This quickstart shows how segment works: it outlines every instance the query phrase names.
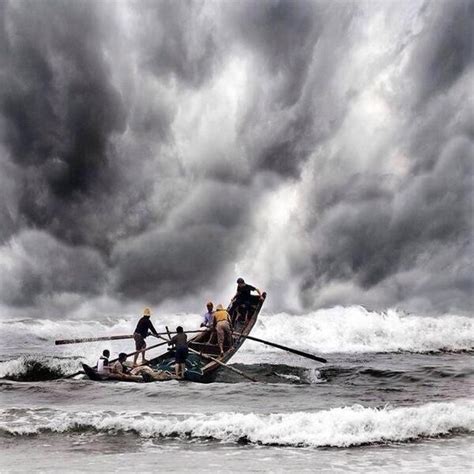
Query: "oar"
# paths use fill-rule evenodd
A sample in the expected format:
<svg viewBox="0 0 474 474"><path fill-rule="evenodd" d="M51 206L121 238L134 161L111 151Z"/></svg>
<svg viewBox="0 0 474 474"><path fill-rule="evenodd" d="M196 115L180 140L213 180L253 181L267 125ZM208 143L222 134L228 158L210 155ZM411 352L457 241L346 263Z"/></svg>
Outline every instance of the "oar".
<svg viewBox="0 0 474 474"><path fill-rule="evenodd" d="M206 359L211 360L217 363L223 367L236 373L254 382L258 381L254 378L243 372L238 369L229 366L215 358L211 357L211 356L200 353L200 352L188 347L189 351L198 355ZM160 336L157 336L160 338L168 342L170 342L164 338Z"/></svg>
<svg viewBox="0 0 474 474"><path fill-rule="evenodd" d="M104 341L115 340L128 339L133 338L133 335L117 335L115 336L109 336L89 338L71 339L57 340L55 341L55 345L59 345L79 343L89 342Z"/></svg>
<svg viewBox="0 0 474 474"><path fill-rule="evenodd" d="M133 338L133 335L118 335L116 336L109 336L90 338L69 339L59 340L55 340L55 345L59 345L79 343L90 342L102 341L115 340L128 339ZM198 333L203 331L201 330L197 330L193 331L185 331L185 333ZM170 332L162 333L157 333L162 335L169 334L174 334L174 332L168 333Z"/></svg>
<svg viewBox="0 0 474 474"><path fill-rule="evenodd" d="M300 356L308 358L319 362L326 363L327 361L326 359L292 348L261 339L234 331L233 333L239 336L274 347L296 354Z"/></svg>
<svg viewBox="0 0 474 474"><path fill-rule="evenodd" d="M236 373L254 382L257 382L257 380L249 375L245 373L240 370L230 366L215 358L208 355L203 354L191 348L188 348L190 352L192 352L204 358L215 362L223 367Z"/></svg>
<svg viewBox="0 0 474 474"><path fill-rule="evenodd" d="M128 358L135 355L135 354L143 352L143 353L147 351L157 347L162 346L168 342L168 341L161 343L147 347L144 351L143 349L127 354L127 358ZM75 373L62 378L67 379L68 379L73 377L84 373L83 371L79 371ZM117 361L119 359L117 358L110 360L109 363L110 364ZM147 365L147 363L143 364L140 365Z"/></svg>

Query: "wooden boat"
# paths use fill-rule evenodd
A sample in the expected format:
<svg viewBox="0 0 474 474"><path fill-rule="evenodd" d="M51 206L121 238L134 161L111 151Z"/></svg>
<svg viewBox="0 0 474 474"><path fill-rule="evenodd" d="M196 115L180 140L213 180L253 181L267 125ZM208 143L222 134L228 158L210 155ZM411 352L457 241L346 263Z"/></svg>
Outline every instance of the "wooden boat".
<svg viewBox="0 0 474 474"><path fill-rule="evenodd" d="M193 382L208 383L214 381L218 372L223 366L218 362L226 364L241 347L245 340L245 336L250 333L255 324L264 301L266 297L266 293L262 293L262 299L255 298L255 304L250 307L247 314L240 314L237 308L233 308L229 305L228 310L232 318L234 331L240 333L240 335L233 334L232 344L226 348L223 357L219 359L219 349L215 335L213 335L210 341L201 342L202 334L198 334L188 341L188 346L196 352L190 352L187 358L186 363L185 379ZM160 355L151 359L148 365L155 370L174 374L175 356L174 349L170 349ZM123 381L119 377L111 375L100 375L96 370L85 364L82 364L85 373L88 378L95 381ZM220 362L212 361L210 357L217 359Z"/></svg>
<svg viewBox="0 0 474 474"><path fill-rule="evenodd" d="M209 359L209 357L218 358L219 362L226 363L231 359L240 348L245 340L245 336L250 333L255 324L267 293L263 293L261 301L255 298L255 304L250 307L247 315L243 315L239 314L238 310L229 305L228 310L232 318L234 331L242 335L233 335L233 340L231 345L225 349L223 357L219 359L219 348L214 335L210 342L200 342L201 335L198 335L189 340L188 344L189 348L200 353L198 354L190 352L186 361L185 379L193 382L208 383L214 381L218 372L222 367L219 363ZM175 354L173 350L170 350L165 353L150 360L150 365L153 369L174 372Z"/></svg>

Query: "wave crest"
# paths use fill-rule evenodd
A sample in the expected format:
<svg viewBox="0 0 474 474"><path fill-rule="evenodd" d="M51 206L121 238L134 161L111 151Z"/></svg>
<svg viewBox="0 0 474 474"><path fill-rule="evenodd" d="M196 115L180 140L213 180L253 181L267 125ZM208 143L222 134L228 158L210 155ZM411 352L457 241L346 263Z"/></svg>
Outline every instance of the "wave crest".
<svg viewBox="0 0 474 474"><path fill-rule="evenodd" d="M80 369L80 365L77 358L63 358L40 356L22 356L18 358L6 361L0 362L0 378L3 378L16 381L43 381L59 379Z"/></svg>
<svg viewBox="0 0 474 474"><path fill-rule="evenodd" d="M194 439L211 439L227 442L245 442L254 444L305 447L345 447L376 443L401 442L420 438L474 431L474 402L464 400L446 403L432 403L416 407L382 408L369 408L356 405L311 413L301 412L263 415L225 412L208 415L177 415L101 412L66 412L55 410L19 410L14 414L9 410L0 410L0 430L5 434L12 436L37 435L42 433L95 432L114 435L128 433L134 433L144 438L175 437Z"/></svg>
<svg viewBox="0 0 474 474"><path fill-rule="evenodd" d="M448 315L433 317L410 315L394 310L383 312L370 311L362 307L336 307L300 315L281 313L270 315L261 315L252 333L256 337L292 347L325 354L334 353L402 352L411 352L472 351L474 347L474 327L472 318L464 316ZM137 319L131 318L113 322L32 320L0 322L0 330L7 345L12 341L17 349L35 344L39 348L53 348L63 354L78 354L88 359L99 354L105 346L118 352L133 347L133 341L129 340L58 346L54 346L54 340L67 337L71 338L92 337L132 333ZM200 321L199 315L187 314L171 314L156 318L154 322L156 329L163 329L165 325L173 326L182 325L189 331L198 328ZM278 351L250 340L245 343L245 351L262 354Z"/></svg>
<svg viewBox="0 0 474 474"><path fill-rule="evenodd" d="M255 336L282 344L307 350L315 350L325 354L332 353L397 352L403 351L412 352L469 351L474 348L474 327L471 317L449 315L437 317L408 315L392 310L382 313L368 310L362 307L337 307L296 316L283 313L261 317L254 332Z"/></svg>

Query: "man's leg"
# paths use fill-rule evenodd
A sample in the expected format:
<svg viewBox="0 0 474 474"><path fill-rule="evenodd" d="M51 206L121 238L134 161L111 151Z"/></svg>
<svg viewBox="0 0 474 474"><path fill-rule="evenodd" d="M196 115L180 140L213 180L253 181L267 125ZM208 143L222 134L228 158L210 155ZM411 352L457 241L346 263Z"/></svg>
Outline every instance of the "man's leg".
<svg viewBox="0 0 474 474"><path fill-rule="evenodd" d="M141 352L142 356L142 364L144 364L149 361L146 359L145 358L145 354L146 344L145 340L143 340L142 347L143 351Z"/></svg>
<svg viewBox="0 0 474 474"><path fill-rule="evenodd" d="M134 356L133 362L133 366L136 366L139 354L139 352L137 352L141 349L142 341L141 336L139 336L136 332L134 335L135 346L135 350L136 352Z"/></svg>
<svg viewBox="0 0 474 474"><path fill-rule="evenodd" d="M227 324L225 328L225 345L227 349L226 350L230 349L232 345L233 341L232 336L232 332L229 324Z"/></svg>
<svg viewBox="0 0 474 474"><path fill-rule="evenodd" d="M224 334L224 328L222 327L222 323L218 323L216 327L218 343L220 350L220 354L222 357L224 350L223 351Z"/></svg>

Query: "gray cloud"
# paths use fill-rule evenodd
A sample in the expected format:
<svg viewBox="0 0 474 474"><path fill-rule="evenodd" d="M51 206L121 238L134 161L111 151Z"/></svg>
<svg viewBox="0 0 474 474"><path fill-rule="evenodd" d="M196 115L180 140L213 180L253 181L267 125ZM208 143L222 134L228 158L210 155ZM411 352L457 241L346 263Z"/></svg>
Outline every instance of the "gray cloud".
<svg viewBox="0 0 474 474"><path fill-rule="evenodd" d="M9 271L0 274L0 295L2 303L20 307L27 307L36 304L40 298L53 297L63 294L76 294L90 296L99 295L104 289L106 281L105 266L99 254L89 249L81 247L70 247L60 243L48 234L36 231L26 231L18 234L9 246L2 248L0 255L1 261L8 264Z"/></svg>
<svg viewBox="0 0 474 474"><path fill-rule="evenodd" d="M472 306L472 199L473 113L468 101L473 69L472 34L472 2L411 2L405 10L390 2L262 1L226 2L156 2L30 1L2 2L0 101L1 158L0 163L0 266L8 265L14 270L3 276L2 306L53 305L65 294L84 298L105 296L126 303L137 300L159 303L227 294L238 272L269 291L268 307L276 310L313 308L337 304L363 304L382 308L395 305L422 312L469 311Z"/></svg>
<svg viewBox="0 0 474 474"><path fill-rule="evenodd" d="M112 133L123 131L125 124L125 112L119 91L112 85L110 67L104 55L104 19L100 8L93 8L93 2L23 2L6 3L3 35L6 39L1 60L3 70L0 104L3 123L2 138L11 160L24 170L18 202L20 214L29 225L48 229L61 238L73 243L89 242L86 230L71 221L80 219L79 214L88 213L98 197L108 195L116 175L112 161L114 155L108 150Z"/></svg>
<svg viewBox="0 0 474 474"><path fill-rule="evenodd" d="M426 26L421 33L419 40L411 56L408 69L413 80L418 98L416 104L422 106L438 93L448 89L458 78L464 74L469 66L473 64L474 60L472 25L474 18L474 3L467 1L442 2L441 5L433 5L426 9Z"/></svg>
<svg viewBox="0 0 474 474"><path fill-rule="evenodd" d="M141 66L151 69L156 77L169 81L175 79L190 87L198 87L212 76L217 59L218 43L214 30L214 26L211 20L206 14L206 5L204 1L189 1L177 2L170 0L157 1L147 0L143 2L136 2L134 6L139 16L138 39L140 46L140 58Z"/></svg>
<svg viewBox="0 0 474 474"><path fill-rule="evenodd" d="M426 24L420 35L420 40L405 52L410 56L406 67L400 74L402 83L416 85L396 97L396 107L405 113L396 134L383 145L369 172L355 173L347 150L341 149L336 159L327 156L314 172L314 186L309 187L306 227L310 232L313 251L311 262L301 283L303 301L306 306L336 304L338 300L347 303L356 300L377 307L395 305L422 311L469 311L473 302L474 280L472 276L473 154L472 112L467 98L468 84L472 79L472 54L469 50L472 36L465 26L472 13L469 3L433 4L426 15L436 20ZM400 171L387 164L390 156L404 169ZM332 285L333 289L328 293L323 289ZM336 165L340 173L333 173ZM333 285L341 285L338 292Z"/></svg>
<svg viewBox="0 0 474 474"><path fill-rule="evenodd" d="M243 223L248 217L250 210L250 196L244 194L239 187L216 183L203 183L188 191L182 197L182 202L177 205L175 211L166 222L147 233L122 242L117 246L113 256L118 271L116 286L119 292L128 297L146 296L150 301L156 302L165 297L179 298L190 293L198 292L217 284L222 274L236 256L249 231Z"/></svg>

